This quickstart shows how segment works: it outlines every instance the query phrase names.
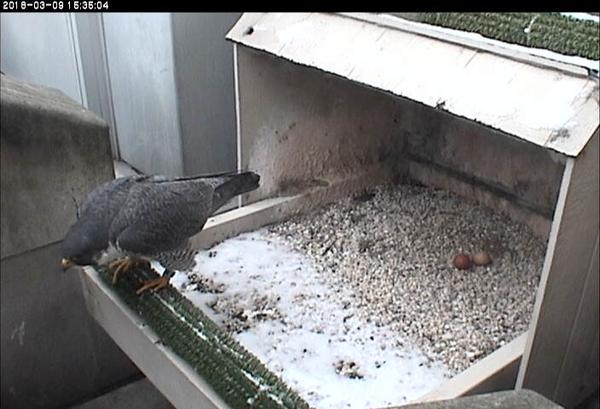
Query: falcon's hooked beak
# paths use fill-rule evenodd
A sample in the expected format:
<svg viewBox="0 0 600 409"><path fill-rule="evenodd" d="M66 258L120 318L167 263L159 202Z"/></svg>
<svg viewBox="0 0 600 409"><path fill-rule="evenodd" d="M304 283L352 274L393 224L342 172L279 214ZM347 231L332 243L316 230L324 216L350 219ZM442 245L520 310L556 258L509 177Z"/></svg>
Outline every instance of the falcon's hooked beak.
<svg viewBox="0 0 600 409"><path fill-rule="evenodd" d="M67 258L63 258L61 261L61 266L63 270L64 271L68 270L71 267L75 265L75 263L71 260Z"/></svg>

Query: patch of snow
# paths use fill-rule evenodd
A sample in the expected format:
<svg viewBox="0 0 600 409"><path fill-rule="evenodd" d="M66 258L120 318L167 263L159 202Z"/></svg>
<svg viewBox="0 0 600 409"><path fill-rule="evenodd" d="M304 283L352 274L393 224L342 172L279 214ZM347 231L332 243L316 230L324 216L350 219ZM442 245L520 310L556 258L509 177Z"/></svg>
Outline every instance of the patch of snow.
<svg viewBox="0 0 600 409"><path fill-rule="evenodd" d="M575 18L581 20L593 21L597 23L600 23L600 16L593 15L588 13L578 12L562 12L561 15L570 17Z"/></svg>
<svg viewBox="0 0 600 409"><path fill-rule="evenodd" d="M162 305L169 309L173 315L177 316L179 320L186 324L189 328L191 328L196 335L200 338L206 341L208 338L201 332L190 323L185 317L180 314L167 302L161 297L159 296L158 298Z"/></svg>
<svg viewBox="0 0 600 409"><path fill-rule="evenodd" d="M358 317L349 290L329 287L305 255L291 250L281 238L271 236L263 229L227 240L211 249L198 253L196 270L190 273L177 272L171 282L180 292L221 325L229 324L235 338L260 359L311 405L317 408L357 408L399 405L418 398L433 389L452 374L444 365L433 361L386 326L379 326ZM198 278L217 284L202 288L206 283Z"/></svg>
<svg viewBox="0 0 600 409"><path fill-rule="evenodd" d="M532 18L527 27L523 30L525 32L523 33L529 34L531 30L531 28L536 20L539 16L539 15L540 14L536 15Z"/></svg>

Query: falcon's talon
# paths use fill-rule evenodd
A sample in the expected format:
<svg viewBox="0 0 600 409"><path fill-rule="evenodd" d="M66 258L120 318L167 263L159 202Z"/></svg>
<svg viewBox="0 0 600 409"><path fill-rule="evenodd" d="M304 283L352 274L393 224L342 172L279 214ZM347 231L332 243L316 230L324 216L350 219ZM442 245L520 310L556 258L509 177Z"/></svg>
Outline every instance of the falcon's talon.
<svg viewBox="0 0 600 409"><path fill-rule="evenodd" d="M155 292L169 285L170 277L163 277L158 278L149 280L145 282L143 286L136 291L136 294L139 295L148 290Z"/></svg>
<svg viewBox="0 0 600 409"><path fill-rule="evenodd" d="M113 273L112 283L115 284L117 281L119 274L124 271L129 271L133 267L134 263L128 256L124 258L115 260L109 264L109 269L111 269Z"/></svg>
<svg viewBox="0 0 600 409"><path fill-rule="evenodd" d="M118 276L120 273L129 271L134 268L138 267L142 267L147 270L150 270L151 266L150 261L143 259L135 259L131 257L125 257L114 261L109 264L109 269L113 270L113 274L112 283L114 284L117 282Z"/></svg>

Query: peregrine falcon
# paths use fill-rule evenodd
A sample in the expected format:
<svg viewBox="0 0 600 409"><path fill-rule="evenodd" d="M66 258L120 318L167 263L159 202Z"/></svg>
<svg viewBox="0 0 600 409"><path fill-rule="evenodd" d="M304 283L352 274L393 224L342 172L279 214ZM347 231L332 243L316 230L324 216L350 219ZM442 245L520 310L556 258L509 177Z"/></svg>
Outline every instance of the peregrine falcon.
<svg viewBox="0 0 600 409"><path fill-rule="evenodd" d="M145 265L149 268L151 259L157 261L166 269L161 277L147 282L136 292L139 294L149 289L157 290L167 285L175 270L184 271L193 268L196 251L190 247L189 238L202 230L209 216L233 197L253 190L259 187L260 176L252 172L243 172L191 177L174 177L138 175L119 178L99 186L90 193L80 210L80 216L67 233L62 245L62 266L65 270L74 265L108 265L115 283L119 274L137 265Z"/></svg>

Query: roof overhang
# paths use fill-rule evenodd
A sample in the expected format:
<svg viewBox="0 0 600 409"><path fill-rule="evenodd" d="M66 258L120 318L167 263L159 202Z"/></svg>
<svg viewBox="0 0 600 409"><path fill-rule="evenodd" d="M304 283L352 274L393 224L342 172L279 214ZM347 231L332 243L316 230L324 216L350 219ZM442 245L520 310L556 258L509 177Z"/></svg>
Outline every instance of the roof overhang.
<svg viewBox="0 0 600 409"><path fill-rule="evenodd" d="M393 16L363 13L343 14L315 13L245 13L228 34L227 39L251 48L263 51L299 64L319 69L326 72L478 122L516 137L569 156L577 156L599 126L599 78L589 73L595 62L486 39L480 36L409 21Z"/></svg>

